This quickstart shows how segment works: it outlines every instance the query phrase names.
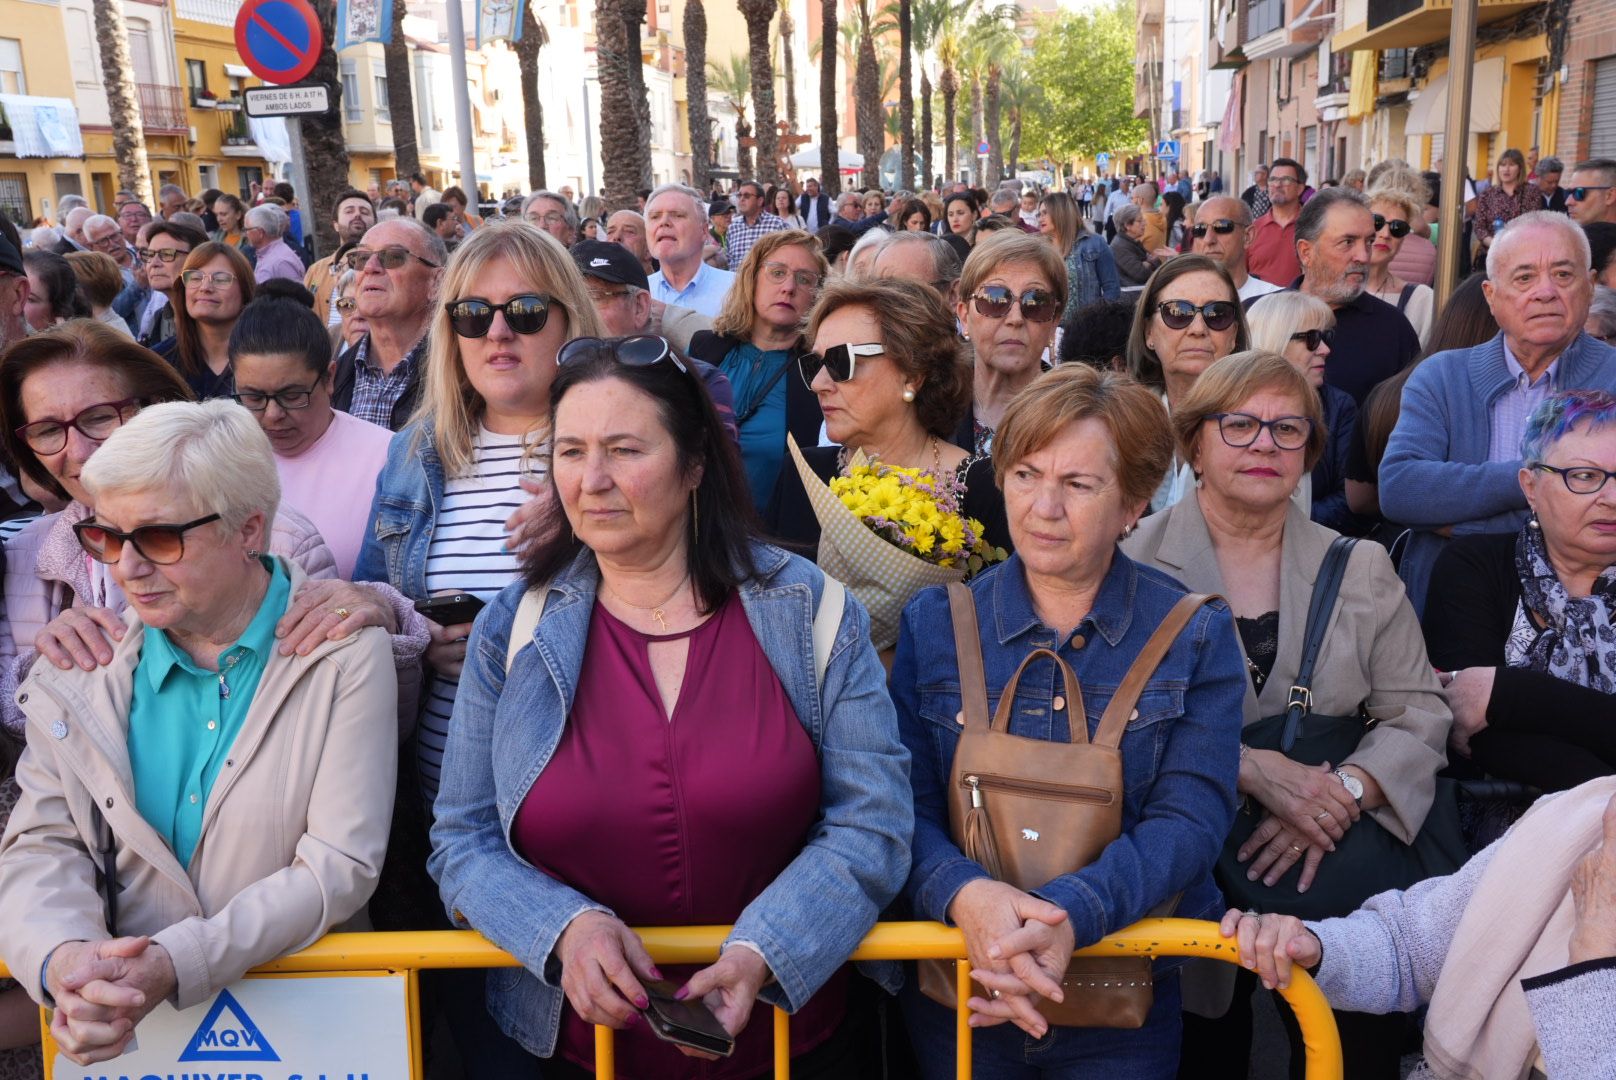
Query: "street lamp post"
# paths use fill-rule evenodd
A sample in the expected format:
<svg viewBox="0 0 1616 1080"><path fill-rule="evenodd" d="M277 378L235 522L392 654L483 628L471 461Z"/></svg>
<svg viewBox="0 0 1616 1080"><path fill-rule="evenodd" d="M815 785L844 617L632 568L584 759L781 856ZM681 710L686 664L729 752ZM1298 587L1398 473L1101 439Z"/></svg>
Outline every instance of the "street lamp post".
<svg viewBox="0 0 1616 1080"><path fill-rule="evenodd" d="M1440 207L1440 230L1435 302L1439 312L1460 280L1459 260L1463 235L1465 169L1468 153L1470 109L1473 79L1478 0L1454 0L1451 16L1448 104L1444 141L1444 160L1441 181L1444 198Z"/></svg>
<svg viewBox="0 0 1616 1080"><path fill-rule="evenodd" d="M477 182L465 47L465 34L461 0L447 0L446 9L451 75L455 88L454 101L461 167L461 185L473 202L477 200Z"/></svg>

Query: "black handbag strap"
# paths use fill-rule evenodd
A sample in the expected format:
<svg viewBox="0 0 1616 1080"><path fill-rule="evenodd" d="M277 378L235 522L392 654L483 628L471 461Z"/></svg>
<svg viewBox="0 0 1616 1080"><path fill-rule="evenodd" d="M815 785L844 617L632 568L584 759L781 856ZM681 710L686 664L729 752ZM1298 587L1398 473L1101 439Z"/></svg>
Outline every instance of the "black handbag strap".
<svg viewBox="0 0 1616 1080"><path fill-rule="evenodd" d="M118 889L116 864L117 850L115 834L97 806L91 805L97 834L98 856L100 860L100 879L99 883L105 910L105 923L108 934L113 937L118 937Z"/></svg>
<svg viewBox="0 0 1616 1080"><path fill-rule="evenodd" d="M1290 690L1280 745L1281 752L1289 754L1294 747L1303 718L1312 708L1312 683L1317 662L1351 554L1357 542L1354 538L1339 535L1330 545L1321 564L1310 601L1297 677Z"/></svg>

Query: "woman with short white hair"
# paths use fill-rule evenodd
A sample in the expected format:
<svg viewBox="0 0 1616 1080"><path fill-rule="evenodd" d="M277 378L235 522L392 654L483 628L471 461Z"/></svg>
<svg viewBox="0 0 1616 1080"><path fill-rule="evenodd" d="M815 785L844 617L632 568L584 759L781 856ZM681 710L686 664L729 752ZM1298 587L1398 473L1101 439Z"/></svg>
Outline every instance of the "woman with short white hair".
<svg viewBox="0 0 1616 1080"><path fill-rule="evenodd" d="M275 627L304 576L295 563L264 553L281 498L270 443L247 411L226 400L153 405L112 433L81 475L97 510L73 530L86 557L105 566L129 602L112 663L89 670L38 665L17 696L27 720L30 749L18 766L19 801L0 849L0 905L13 914L0 953L37 1002L53 1004L52 1035L68 1058L82 1064L118 1056L145 1015L162 999L182 1009L201 1003L257 965L305 946L361 911L376 885L387 843L396 768L396 680L388 637L372 627L292 656L276 648Z"/></svg>

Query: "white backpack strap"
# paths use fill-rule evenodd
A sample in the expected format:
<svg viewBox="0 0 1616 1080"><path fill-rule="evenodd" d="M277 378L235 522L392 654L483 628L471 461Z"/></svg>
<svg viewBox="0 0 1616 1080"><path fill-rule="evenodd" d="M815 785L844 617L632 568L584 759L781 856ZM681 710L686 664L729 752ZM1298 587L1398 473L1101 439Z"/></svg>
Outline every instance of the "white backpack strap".
<svg viewBox="0 0 1616 1080"><path fill-rule="evenodd" d="M822 691L825 675L834 641L842 620L845 606L845 587L839 580L824 574L821 599L814 617L812 631L816 687Z"/></svg>
<svg viewBox="0 0 1616 1080"><path fill-rule="evenodd" d="M543 586L526 590L516 611L510 631L506 661L507 673L521 649L531 641L542 616L546 604L549 587L547 583Z"/></svg>

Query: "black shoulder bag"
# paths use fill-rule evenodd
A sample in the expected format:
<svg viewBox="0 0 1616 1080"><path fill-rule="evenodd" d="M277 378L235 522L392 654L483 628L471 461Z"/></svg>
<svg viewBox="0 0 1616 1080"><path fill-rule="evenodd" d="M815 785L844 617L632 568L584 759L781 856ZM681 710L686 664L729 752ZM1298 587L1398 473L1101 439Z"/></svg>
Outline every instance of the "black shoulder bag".
<svg viewBox="0 0 1616 1080"><path fill-rule="evenodd" d="M1313 919L1344 915L1378 892L1405 888L1423 879L1455 872L1467 857L1460 825L1454 782L1438 777L1435 800L1413 844L1405 844L1365 813L1349 828L1334 852L1326 853L1308 893L1297 892L1302 863L1299 859L1272 887L1246 878L1247 866L1236 855L1267 813L1256 801L1246 800L1217 860L1216 878L1230 906ZM1339 536L1331 545L1321 565L1310 603L1296 685L1291 686L1286 712L1244 727L1241 740L1252 749L1274 750L1301 764L1340 763L1348 759L1373 723L1360 708L1358 715L1339 718L1312 713L1311 685L1351 552L1357 540Z"/></svg>

